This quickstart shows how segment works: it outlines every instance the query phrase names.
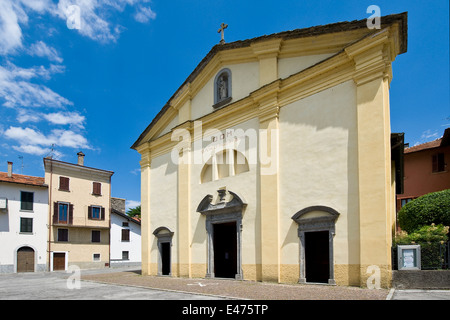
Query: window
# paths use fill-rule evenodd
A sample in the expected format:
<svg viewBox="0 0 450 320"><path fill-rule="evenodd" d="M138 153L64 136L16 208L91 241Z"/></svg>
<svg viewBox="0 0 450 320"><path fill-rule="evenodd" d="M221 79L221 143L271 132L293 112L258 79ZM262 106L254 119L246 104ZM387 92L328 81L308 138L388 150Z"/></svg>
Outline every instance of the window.
<svg viewBox="0 0 450 320"><path fill-rule="evenodd" d="M92 207L92 218L95 219L100 219L100 207Z"/></svg>
<svg viewBox="0 0 450 320"><path fill-rule="evenodd" d="M127 222L122 222L122 226L124 227L128 227L129 225L129 223Z"/></svg>
<svg viewBox="0 0 450 320"><path fill-rule="evenodd" d="M68 240L68 229L58 229L57 240L61 242L67 242Z"/></svg>
<svg viewBox="0 0 450 320"><path fill-rule="evenodd" d="M72 224L73 222L73 204L68 203L64 202L54 202L53 223L54 224Z"/></svg>
<svg viewBox="0 0 450 320"><path fill-rule="evenodd" d="M61 223L67 223L68 217L68 207L69 207L67 203L58 203L58 221Z"/></svg>
<svg viewBox="0 0 450 320"><path fill-rule="evenodd" d="M410 198L404 198L406 199L401 199L401 207L402 207L414 199Z"/></svg>
<svg viewBox="0 0 450 320"><path fill-rule="evenodd" d="M59 190L65 191L69 191L69 178L60 176L59 181Z"/></svg>
<svg viewBox="0 0 450 320"><path fill-rule="evenodd" d="M92 194L95 195L101 195L101 183L97 182L93 182L93 189Z"/></svg>
<svg viewBox="0 0 450 320"><path fill-rule="evenodd" d="M122 251L122 260L129 260L129 251Z"/></svg>
<svg viewBox="0 0 450 320"><path fill-rule="evenodd" d="M445 171L445 162L444 153L439 153L432 156L432 171L433 173L437 172L441 172Z"/></svg>
<svg viewBox="0 0 450 320"><path fill-rule="evenodd" d="M21 191L21 210L33 211L34 194L33 192L29 192Z"/></svg>
<svg viewBox="0 0 450 320"><path fill-rule="evenodd" d="M94 253L93 256L93 261L100 261L101 255L98 253Z"/></svg>
<svg viewBox="0 0 450 320"><path fill-rule="evenodd" d="M100 206L89 206L88 209L88 219L99 220L104 220L105 218L105 208L104 208Z"/></svg>
<svg viewBox="0 0 450 320"><path fill-rule="evenodd" d="M121 241L125 242L126 241L130 241L130 230L128 229L122 229L122 236Z"/></svg>
<svg viewBox="0 0 450 320"><path fill-rule="evenodd" d="M92 242L99 243L100 241L100 233L101 235L100 231L97 230L93 230L92 233L92 237L91 235Z"/></svg>
<svg viewBox="0 0 450 320"><path fill-rule="evenodd" d="M33 231L33 218L20 218L20 232L23 233L32 233Z"/></svg>
<svg viewBox="0 0 450 320"><path fill-rule="evenodd" d="M217 108L226 104L230 102L232 98L231 93L231 71L228 69L222 69L217 75L215 79L214 86L214 108Z"/></svg>
<svg viewBox="0 0 450 320"><path fill-rule="evenodd" d="M245 155L240 152L236 150L230 149L226 149L218 152L208 159L204 166L202 170L200 179L201 183L213 181L228 177L237 175L241 173L249 171L249 165Z"/></svg>

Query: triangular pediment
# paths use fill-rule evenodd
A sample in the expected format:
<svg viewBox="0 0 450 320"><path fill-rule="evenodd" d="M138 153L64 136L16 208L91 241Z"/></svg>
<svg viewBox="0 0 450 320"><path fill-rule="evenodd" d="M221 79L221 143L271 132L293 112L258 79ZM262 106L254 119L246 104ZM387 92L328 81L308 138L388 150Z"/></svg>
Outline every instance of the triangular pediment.
<svg viewBox="0 0 450 320"><path fill-rule="evenodd" d="M263 75L259 68L261 60L275 58L277 62L277 78L282 79L287 78L324 61L340 52L350 45L357 42L371 34L376 34L380 30L368 29L367 24L367 19L357 21L336 23L332 24L282 32L241 41L219 44L214 46L169 100L133 145L132 148L136 149L142 143L151 141L168 133L176 126L187 121L193 121L215 111L214 107L214 80L219 72L224 69L230 69L233 76L233 96L227 103L232 104L243 99L266 85L262 79ZM406 25L407 13L387 16L381 18L381 28L387 27L395 23L398 24L400 38L396 54L406 52Z"/></svg>

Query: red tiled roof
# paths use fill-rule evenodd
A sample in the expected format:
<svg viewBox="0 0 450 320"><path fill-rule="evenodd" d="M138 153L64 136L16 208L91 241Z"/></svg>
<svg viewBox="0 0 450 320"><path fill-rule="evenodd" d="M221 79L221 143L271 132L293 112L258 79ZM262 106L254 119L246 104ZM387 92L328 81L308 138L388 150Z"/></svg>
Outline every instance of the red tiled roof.
<svg viewBox="0 0 450 320"><path fill-rule="evenodd" d="M47 185L45 185L45 178L41 177L30 176L17 174L12 174L12 177L8 177L8 174L5 172L0 172L0 182L5 182L23 184L37 186L43 187L47 187Z"/></svg>
<svg viewBox="0 0 450 320"><path fill-rule="evenodd" d="M450 145L450 128L446 128L442 137L433 141L420 144L412 147L406 148L404 149L404 153L410 153L423 150L440 147L444 147Z"/></svg>
<svg viewBox="0 0 450 320"><path fill-rule="evenodd" d="M440 138L433 141L429 142L428 142L414 146L409 148L405 148L404 153L410 153L420 151L427 149L435 148L440 146L441 144L442 138Z"/></svg>

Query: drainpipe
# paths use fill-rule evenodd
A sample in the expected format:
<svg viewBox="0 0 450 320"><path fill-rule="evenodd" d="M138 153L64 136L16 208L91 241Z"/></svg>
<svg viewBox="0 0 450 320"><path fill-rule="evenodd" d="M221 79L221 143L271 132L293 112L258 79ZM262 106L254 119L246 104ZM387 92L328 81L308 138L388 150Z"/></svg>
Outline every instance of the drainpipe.
<svg viewBox="0 0 450 320"><path fill-rule="evenodd" d="M52 221L51 219L52 217L51 213L52 203L52 162L50 159L50 174L49 193L49 205L48 203L49 210L48 237L48 271L52 270L51 269L51 237L52 225Z"/></svg>

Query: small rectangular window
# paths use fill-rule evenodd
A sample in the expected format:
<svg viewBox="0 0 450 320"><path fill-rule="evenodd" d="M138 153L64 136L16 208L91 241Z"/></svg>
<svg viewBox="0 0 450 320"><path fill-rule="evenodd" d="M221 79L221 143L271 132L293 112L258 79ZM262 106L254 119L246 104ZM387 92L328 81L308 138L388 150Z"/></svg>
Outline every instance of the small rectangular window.
<svg viewBox="0 0 450 320"><path fill-rule="evenodd" d="M97 182L93 182L93 192L92 190L93 195L101 195L101 183Z"/></svg>
<svg viewBox="0 0 450 320"><path fill-rule="evenodd" d="M93 243L99 243L100 241L100 233L101 235L100 231L96 230L94 230L92 231L92 235L91 239Z"/></svg>
<svg viewBox="0 0 450 320"><path fill-rule="evenodd" d="M121 241L125 242L130 241L130 230L128 229L122 229L122 236Z"/></svg>
<svg viewBox="0 0 450 320"><path fill-rule="evenodd" d="M21 191L21 210L33 211L34 194L33 192L29 192Z"/></svg>
<svg viewBox="0 0 450 320"><path fill-rule="evenodd" d="M100 207L92 207L92 219L100 219Z"/></svg>
<svg viewBox="0 0 450 320"><path fill-rule="evenodd" d="M67 223L68 219L68 204L64 203L58 203L58 219L59 223Z"/></svg>
<svg viewBox="0 0 450 320"><path fill-rule="evenodd" d="M128 227L129 225L129 223L127 222L122 222L122 226L124 227Z"/></svg>
<svg viewBox="0 0 450 320"><path fill-rule="evenodd" d="M59 179L59 190L65 191L69 191L69 179L68 177L64 177L60 176Z"/></svg>
<svg viewBox="0 0 450 320"><path fill-rule="evenodd" d="M433 173L437 172L441 172L445 171L445 162L444 153L439 153L432 156L432 171Z"/></svg>
<svg viewBox="0 0 450 320"><path fill-rule="evenodd" d="M20 232L23 233L32 233L33 231L33 218L20 218Z"/></svg>
<svg viewBox="0 0 450 320"><path fill-rule="evenodd" d="M129 251L122 251L122 260L129 260Z"/></svg>
<svg viewBox="0 0 450 320"><path fill-rule="evenodd" d="M101 256L100 255L99 253L94 253L93 256L93 261L100 261Z"/></svg>
<svg viewBox="0 0 450 320"><path fill-rule="evenodd" d="M58 229L58 233L57 237L58 236L57 240L61 242L67 242L68 240L68 229Z"/></svg>

